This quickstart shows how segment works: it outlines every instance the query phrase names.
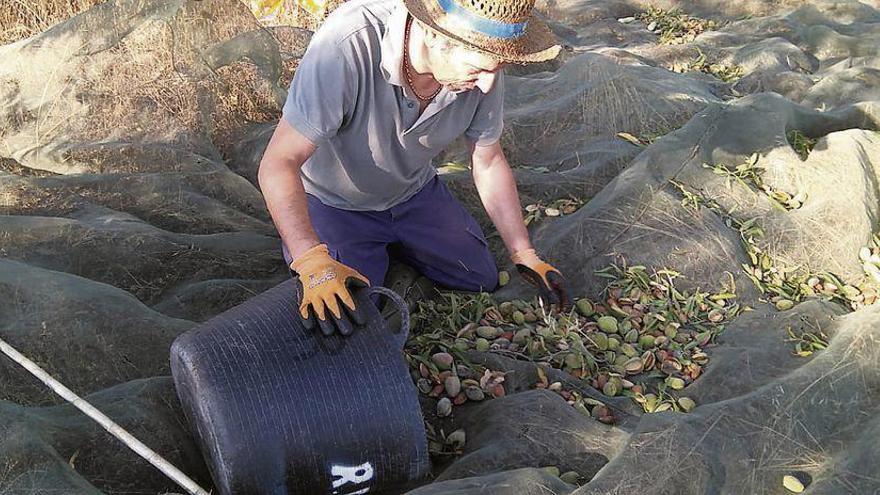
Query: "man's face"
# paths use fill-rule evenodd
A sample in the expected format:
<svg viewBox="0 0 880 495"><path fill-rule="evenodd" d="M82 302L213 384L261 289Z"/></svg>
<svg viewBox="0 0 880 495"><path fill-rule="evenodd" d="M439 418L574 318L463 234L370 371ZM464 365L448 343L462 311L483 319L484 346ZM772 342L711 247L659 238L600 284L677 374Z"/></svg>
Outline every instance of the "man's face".
<svg viewBox="0 0 880 495"><path fill-rule="evenodd" d="M451 91L456 92L463 92L478 88L484 93L488 93L493 87L503 65L499 59L468 48L438 34L428 32L426 37L432 74L437 81Z"/></svg>

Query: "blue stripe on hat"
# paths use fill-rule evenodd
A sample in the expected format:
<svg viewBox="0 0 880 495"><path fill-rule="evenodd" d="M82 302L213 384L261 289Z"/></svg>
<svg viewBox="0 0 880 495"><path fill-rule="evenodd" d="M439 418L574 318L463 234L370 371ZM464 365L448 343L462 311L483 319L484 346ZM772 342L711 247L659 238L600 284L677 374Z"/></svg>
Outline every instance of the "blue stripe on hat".
<svg viewBox="0 0 880 495"><path fill-rule="evenodd" d="M464 26L472 30L491 37L507 39L519 37L524 34L528 22L514 23L506 23L480 16L461 6L453 0L437 0L444 12Z"/></svg>

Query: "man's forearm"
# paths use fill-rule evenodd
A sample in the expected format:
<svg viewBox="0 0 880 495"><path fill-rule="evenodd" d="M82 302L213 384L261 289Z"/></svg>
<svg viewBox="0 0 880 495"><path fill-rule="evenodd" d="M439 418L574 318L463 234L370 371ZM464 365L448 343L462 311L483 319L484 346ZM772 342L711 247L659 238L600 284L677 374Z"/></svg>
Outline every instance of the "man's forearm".
<svg viewBox="0 0 880 495"><path fill-rule="evenodd" d="M524 224L518 192L513 174L505 158L502 155L494 158L491 162L483 164L474 164L474 181L483 205L501 236L508 250L511 254L531 247L527 229Z"/></svg>
<svg viewBox="0 0 880 495"><path fill-rule="evenodd" d="M298 164L289 163L282 160L267 157L262 161L258 174L258 179L270 214L283 241L287 247L293 259L299 257L302 253L320 243L309 218L305 193Z"/></svg>

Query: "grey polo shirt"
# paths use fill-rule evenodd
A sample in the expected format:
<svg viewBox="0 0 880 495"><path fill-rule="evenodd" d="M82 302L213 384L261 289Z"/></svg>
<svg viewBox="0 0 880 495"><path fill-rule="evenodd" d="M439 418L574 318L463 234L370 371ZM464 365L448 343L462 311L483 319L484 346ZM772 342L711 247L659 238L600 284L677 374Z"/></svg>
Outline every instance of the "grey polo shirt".
<svg viewBox="0 0 880 495"><path fill-rule="evenodd" d="M502 132L503 77L499 77L491 91L485 95L478 89L456 94L443 88L419 117L417 99L406 84L402 69L403 43L407 13L400 0L350 0L334 11L315 34L295 73L283 111L285 121L319 147L301 169L305 190L330 206L351 210L385 210L410 198L437 174L431 160L455 139L463 134L480 146L496 143Z"/></svg>

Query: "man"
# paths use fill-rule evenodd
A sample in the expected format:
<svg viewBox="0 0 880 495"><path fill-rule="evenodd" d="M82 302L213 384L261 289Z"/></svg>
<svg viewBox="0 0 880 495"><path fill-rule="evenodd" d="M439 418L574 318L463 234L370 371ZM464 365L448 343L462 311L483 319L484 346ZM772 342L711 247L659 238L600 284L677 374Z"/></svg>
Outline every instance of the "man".
<svg viewBox="0 0 880 495"><path fill-rule="evenodd" d="M282 117L261 162L258 179L269 210L282 239L285 260L302 283L300 314L309 328L317 324L325 335L337 330L345 336L363 319L350 290L371 284L382 285L389 264L388 245L400 245L402 259L439 285L452 289L493 291L498 284L497 268L478 223L448 191L430 161L457 137L465 134L470 145L473 175L480 198L522 276L537 287L545 302L567 310L569 299L562 274L539 258L532 247L524 223L514 178L501 147L503 83L501 71L504 63L530 63L552 59L560 52L548 27L532 15L534 0L352 0L335 10L314 35L294 77Z"/></svg>

